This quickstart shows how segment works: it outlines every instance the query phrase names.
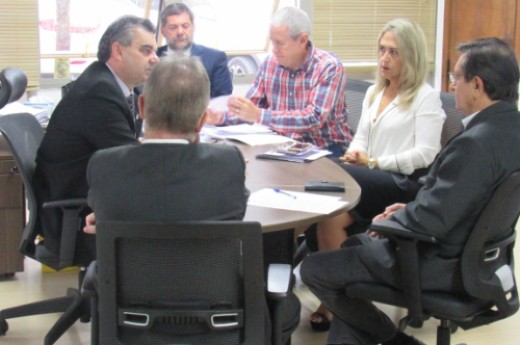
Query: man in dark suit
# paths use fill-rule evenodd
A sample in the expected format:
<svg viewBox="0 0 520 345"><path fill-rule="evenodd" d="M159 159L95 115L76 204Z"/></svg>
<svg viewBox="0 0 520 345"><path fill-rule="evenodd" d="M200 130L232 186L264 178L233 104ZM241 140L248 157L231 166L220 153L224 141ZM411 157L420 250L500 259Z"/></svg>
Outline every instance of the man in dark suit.
<svg viewBox="0 0 520 345"><path fill-rule="evenodd" d="M515 53L504 41L494 38L476 40L459 46L460 57L451 76L451 89L455 92L456 106L468 116L463 121L465 130L449 142L433 164L426 178L426 182L413 201L407 204L397 204L390 206L373 221L391 219L413 231L439 238L442 243L433 245L424 244L419 247L421 285L423 290L438 291L463 291L459 260L462 249L478 217L496 189L509 175L520 169L520 151L509 149L520 146L520 114L517 106L518 98L519 68ZM400 344L423 344L418 340L399 331L387 316L368 301L352 298L346 294L345 287L355 282L384 282L400 289L399 268L396 264L394 250L387 240L373 237L369 233L352 237L344 243L344 247L336 251L315 253L304 260L301 270L302 279L309 287L335 315L328 340L329 344Z"/></svg>
<svg viewBox="0 0 520 345"><path fill-rule="evenodd" d="M39 205L47 201L71 198L86 198L88 189L86 177L86 168L91 155L99 149L138 142L137 135L140 131L127 98L135 87L145 82L158 58L156 54L155 27L149 20L132 16L123 16L108 27L99 42L98 61L91 64L73 84L71 88L60 102L53 113L37 155L34 182ZM60 235L57 231L61 228L61 216L57 210L40 209L39 219L45 240L46 248L52 253L56 252ZM94 254L92 245L87 245L85 249L77 252L91 258ZM89 239L79 239L78 243L86 243Z"/></svg>
<svg viewBox="0 0 520 345"><path fill-rule="evenodd" d="M233 145L199 143L199 133L206 119L210 88L208 78L203 66L198 59L187 57L169 57L162 60L155 68L144 87L144 91L138 102L140 113L146 121L143 144L120 146L96 152L90 161L87 172L89 185L88 202L95 213L87 217L86 233L95 233L95 220L171 222L197 220L241 220L245 214L248 192L245 186L245 161L239 149ZM295 297L287 305L287 320L284 334L288 337L296 326L299 315L299 303ZM129 188L129 180L134 181L134 187Z"/></svg>
<svg viewBox="0 0 520 345"><path fill-rule="evenodd" d="M161 14L161 32L168 44L158 49L157 54L160 57L177 54L182 55L199 57L203 64L209 77L211 88L210 97L213 98L219 96L232 94L233 88L231 75L227 65L227 57L224 52L193 43L193 38L195 26L193 11L183 3L172 3L164 8Z"/></svg>

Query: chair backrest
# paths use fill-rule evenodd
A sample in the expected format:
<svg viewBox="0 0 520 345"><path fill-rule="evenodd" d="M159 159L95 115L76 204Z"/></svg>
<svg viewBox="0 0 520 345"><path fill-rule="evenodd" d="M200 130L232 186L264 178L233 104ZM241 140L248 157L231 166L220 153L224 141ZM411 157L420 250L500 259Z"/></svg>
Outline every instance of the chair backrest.
<svg viewBox="0 0 520 345"><path fill-rule="evenodd" d="M21 70L15 67L11 67L5 69L0 72L0 109L4 107L8 103L18 100L25 92L27 85L27 77L25 73Z"/></svg>
<svg viewBox="0 0 520 345"><path fill-rule="evenodd" d="M451 93L445 92L441 92L440 95L441 100L443 109L446 115L446 119L443 125L441 136L441 147L444 147L449 140L454 136L463 130L462 120L465 115L460 111L456 109L454 95Z"/></svg>
<svg viewBox="0 0 520 345"><path fill-rule="evenodd" d="M262 238L260 224L256 222L226 221L207 221L166 224L130 222L101 222L97 223L97 248L100 344L205 344L209 345L226 344L264 344L265 301L263 284Z"/></svg>
<svg viewBox="0 0 520 345"><path fill-rule="evenodd" d="M34 232L37 210L37 205L34 190L32 184L32 179L35 168L36 154L44 135L44 131L35 117L28 113L15 114L5 115L0 117L0 131L9 145L15 159L18 170L22 178L29 216L22 236L21 251L25 254L34 253Z"/></svg>
<svg viewBox="0 0 520 345"><path fill-rule="evenodd" d="M362 111L362 105L367 88L373 84L365 80L351 79L347 79L345 93L345 101L347 105L348 112L348 116L347 121L354 135L358 126Z"/></svg>
<svg viewBox="0 0 520 345"><path fill-rule="evenodd" d="M515 228L520 212L520 170L510 176L503 182L499 186L481 214L466 244L462 257L462 275L465 289L472 297L493 302L494 308L487 313L478 316L462 327L470 328L489 323L509 316L515 313L519 307L518 292L514 275L513 249L515 241Z"/></svg>

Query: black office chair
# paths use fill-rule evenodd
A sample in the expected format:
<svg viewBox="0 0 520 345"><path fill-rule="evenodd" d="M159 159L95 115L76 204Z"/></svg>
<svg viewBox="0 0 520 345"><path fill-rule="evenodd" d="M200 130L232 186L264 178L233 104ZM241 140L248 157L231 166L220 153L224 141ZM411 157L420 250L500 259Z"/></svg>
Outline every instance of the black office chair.
<svg viewBox="0 0 520 345"><path fill-rule="evenodd" d="M465 116L464 113L456 109L455 99L452 93L445 92L441 92L440 95L441 100L443 109L446 115L446 117L441 134L441 147L444 147L450 139L463 130L462 120Z"/></svg>
<svg viewBox="0 0 520 345"><path fill-rule="evenodd" d="M355 79L347 79L345 93L345 101L347 105L348 113L347 119L348 123L351 129L353 135L357 130L362 112L362 106L366 91L373 83L367 81Z"/></svg>
<svg viewBox="0 0 520 345"><path fill-rule="evenodd" d="M267 314L264 282L261 225L257 222L227 221L202 221L168 224L129 222L97 222L97 266L98 316L93 318L99 326L99 344L202 344L207 345L264 344ZM290 339L282 339L282 335L292 332L298 324L300 308L289 308L288 298L294 294L288 294L292 272L290 265L270 265L267 286L267 298L276 302L271 306L272 340L273 345L290 344ZM288 312L295 317L290 329L282 329L282 314ZM85 285L91 284L90 278L85 278Z"/></svg>
<svg viewBox="0 0 520 345"><path fill-rule="evenodd" d="M28 80L26 74L21 70L14 67L10 67L5 69L0 72L0 110L6 105L19 99L20 99L25 92L27 85Z"/></svg>
<svg viewBox="0 0 520 345"><path fill-rule="evenodd" d="M431 317L441 320L437 332L437 345L450 345L450 333L460 326L464 329L470 329L491 323L512 316L519 308L518 292L514 275L513 249L515 240L515 226L520 214L520 172L516 172L498 187L477 221L463 249L460 259L460 265L465 294L454 294L431 291L422 291L419 276L417 245L422 242L437 243L439 239L412 232L392 221L374 222L370 228L383 234L396 244L397 259L401 268L404 292L387 285L359 283L346 287L349 296L407 308L409 313L400 323L401 330L407 326L420 327L427 318Z"/></svg>
<svg viewBox="0 0 520 345"><path fill-rule="evenodd" d="M61 245L59 253L50 253L45 247L45 241L37 226L36 218L38 210L38 205L35 197L32 178L35 167L36 152L43 138L44 132L39 123L33 115L25 113L0 116L0 133L4 136L10 147L16 161L18 170L22 177L29 216L22 235L20 250L24 255L57 270L80 264L75 258L75 251L77 235L81 230L81 223L80 214L86 206L86 200L82 199L55 201L43 204L42 208L59 208L63 215L63 220L61 232ZM90 319L89 306L89 299L77 289L69 289L66 296L5 309L0 311L0 335L4 335L8 329L7 319L26 316L51 313L64 312L60 318L47 334L45 338L46 345L55 343L60 336L78 319L86 322ZM79 273L79 284L81 284L83 272Z"/></svg>

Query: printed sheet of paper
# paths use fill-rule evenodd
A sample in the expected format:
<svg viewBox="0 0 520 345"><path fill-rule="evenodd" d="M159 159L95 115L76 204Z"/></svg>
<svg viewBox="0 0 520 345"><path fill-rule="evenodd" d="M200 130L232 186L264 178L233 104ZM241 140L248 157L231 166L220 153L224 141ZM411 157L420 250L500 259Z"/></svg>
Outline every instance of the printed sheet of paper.
<svg viewBox="0 0 520 345"><path fill-rule="evenodd" d="M341 197L324 195L306 192L297 192L286 190L281 190L277 191L271 188L265 188L251 194L248 201L248 205L273 208L322 214L327 214L345 206L347 202L341 200Z"/></svg>
<svg viewBox="0 0 520 345"><path fill-rule="evenodd" d="M224 112L227 111L227 103L230 96L231 95L223 95L225 96L220 96L210 99L209 103L208 108L214 111L220 112Z"/></svg>

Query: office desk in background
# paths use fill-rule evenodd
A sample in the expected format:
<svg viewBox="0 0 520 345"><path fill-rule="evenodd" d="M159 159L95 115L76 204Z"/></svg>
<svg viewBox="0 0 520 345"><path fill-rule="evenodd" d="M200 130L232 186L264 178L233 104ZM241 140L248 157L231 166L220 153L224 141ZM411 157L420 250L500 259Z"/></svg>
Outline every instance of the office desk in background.
<svg viewBox="0 0 520 345"><path fill-rule="evenodd" d="M23 260L24 256L20 253L19 248L21 238L24 227L25 206L22 181L21 177L15 168L16 164L7 143L4 138L0 134L0 276L10 277L17 272L22 272L24 269Z"/></svg>

